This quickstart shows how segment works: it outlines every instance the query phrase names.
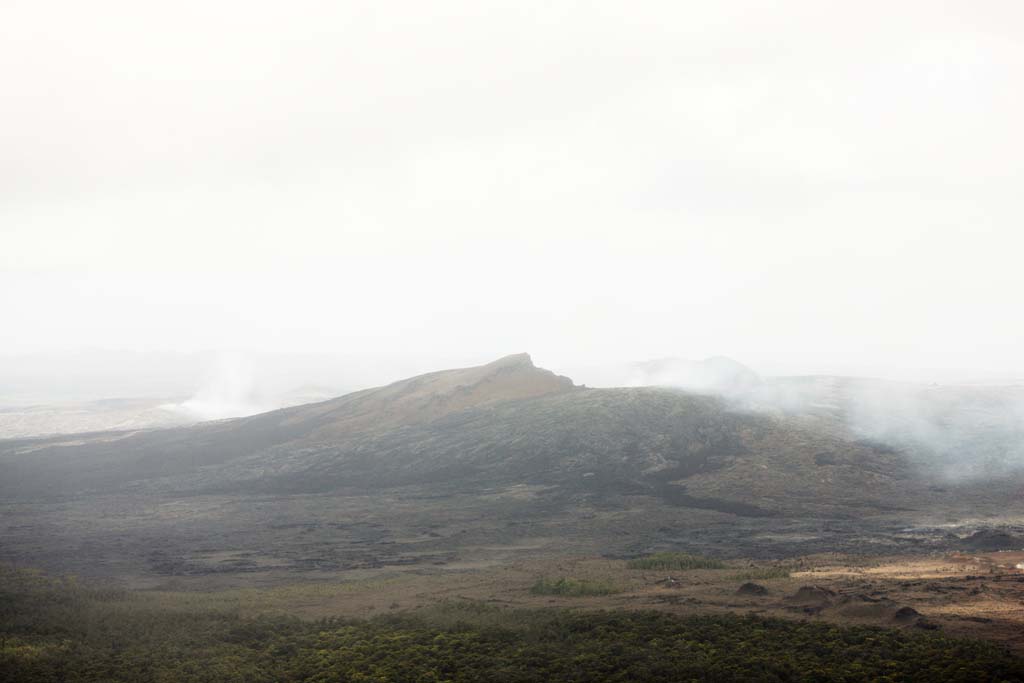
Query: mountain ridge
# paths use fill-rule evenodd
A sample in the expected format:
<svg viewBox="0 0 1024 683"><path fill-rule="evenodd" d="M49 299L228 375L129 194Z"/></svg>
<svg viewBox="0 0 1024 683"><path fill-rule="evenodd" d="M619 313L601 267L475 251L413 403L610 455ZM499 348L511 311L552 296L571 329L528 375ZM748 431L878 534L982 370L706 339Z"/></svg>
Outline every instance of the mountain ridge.
<svg viewBox="0 0 1024 683"><path fill-rule="evenodd" d="M571 380L535 366L528 354L515 354L481 366L433 372L320 402L251 416L173 429L35 442L0 446L0 492L9 497L86 495L125 490L191 495L215 491L235 493L305 493L427 485L446 490L476 491L496 486L541 485L568 497L650 495L669 504L727 510L756 516L805 507L884 507L908 475L905 459L897 452L845 441L789 420L733 409L724 400L669 388L590 389L575 386Z"/></svg>
<svg viewBox="0 0 1024 683"><path fill-rule="evenodd" d="M23 527L12 521L0 558L70 571L126 573L140 577L194 571L215 573L245 571L221 562L221 550L299 572L382 561L421 563L446 560L422 552L464 552L471 561L482 547L540 543L592 553L637 552L649 547L685 547L729 555L879 550L914 547L959 547L946 524L1007 518L1020 494L1021 478L947 483L919 464L902 448L854 436L827 409L823 418L745 410L726 399L665 387L586 388L533 365L528 356L516 355L482 366L430 373L321 402L252 416L177 428L89 434L0 442L0 507L11 520L36 520ZM82 551L68 557L68 543Z"/></svg>

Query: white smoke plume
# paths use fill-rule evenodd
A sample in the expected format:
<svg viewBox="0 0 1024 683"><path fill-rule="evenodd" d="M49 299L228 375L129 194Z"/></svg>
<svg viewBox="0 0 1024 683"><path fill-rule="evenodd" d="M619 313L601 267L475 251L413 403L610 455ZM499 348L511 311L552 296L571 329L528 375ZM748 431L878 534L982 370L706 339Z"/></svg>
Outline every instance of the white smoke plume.
<svg viewBox="0 0 1024 683"><path fill-rule="evenodd" d="M1024 470L1024 384L942 384L834 376L762 377L734 359L715 357L700 361L665 359L617 366L591 375L602 386L664 386L724 398L733 408L784 417L803 419L822 428L836 431L853 440L864 440L902 452L937 479L950 482L982 479Z"/></svg>
<svg viewBox="0 0 1024 683"><path fill-rule="evenodd" d="M168 408L196 420L210 420L246 416L274 409L278 406L268 398L265 391L261 389L252 360L240 354L223 353L218 355L206 371L202 386L188 399L178 404L168 404Z"/></svg>

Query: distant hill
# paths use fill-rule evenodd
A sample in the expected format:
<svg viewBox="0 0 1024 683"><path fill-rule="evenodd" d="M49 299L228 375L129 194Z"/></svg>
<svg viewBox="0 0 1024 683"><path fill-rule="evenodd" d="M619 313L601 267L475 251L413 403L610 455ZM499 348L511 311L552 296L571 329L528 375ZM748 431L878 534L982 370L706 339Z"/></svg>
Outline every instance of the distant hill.
<svg viewBox="0 0 1024 683"><path fill-rule="evenodd" d="M413 485L434 487L438 493L482 491L487 488L521 484L550 487L554 495L608 500L636 495L654 496L671 505L727 511L749 516L837 508L889 509L895 505L926 505L929 483L910 468L907 458L895 449L845 438L843 434L788 415L771 416L734 408L721 399L667 388L586 389L535 365L525 353L477 367L431 373L337 398L249 417L163 430L104 433L46 440L12 441L0 445L0 493L7 498L78 495L119 490L190 493L297 493L370 490Z"/></svg>
<svg viewBox="0 0 1024 683"><path fill-rule="evenodd" d="M9 405L0 407L0 439L22 438L97 431L144 429L185 425L197 422L196 418L172 408L176 401L169 399L139 398L118 398L114 399L20 405Z"/></svg>
<svg viewBox="0 0 1024 683"><path fill-rule="evenodd" d="M248 415L279 407L291 406L321 401L332 396L330 391L322 387L306 386L266 398L267 403L212 403L201 394L188 399L176 398L112 398L96 400L41 403L34 402L0 406L0 439L14 439L83 433L88 432L138 430L190 425L220 416Z"/></svg>
<svg viewBox="0 0 1024 683"><path fill-rule="evenodd" d="M524 353L476 367L435 372L330 399L245 417L163 429L143 429L0 441L0 511L5 521L0 561L90 575L118 575L145 585L161 576L241 577L251 572L318 572L324 569L409 565L423 569L446 563L475 562L485 553L531 552L529 547L617 555L674 547L725 556L772 557L826 552L883 553L963 548L965 535L991 527L997 534L977 542L1016 548L1024 481L1009 449L1019 448L1018 424L989 421L1013 403L1013 391L991 404L962 393L923 423L975 429L938 456L912 430L870 431L856 426L863 406L874 406L900 424L920 418L863 390L883 385L837 378L768 378L729 398L668 387L585 388L535 365ZM936 465L958 454L961 462L985 453L1006 455L1006 466L959 474Z"/></svg>

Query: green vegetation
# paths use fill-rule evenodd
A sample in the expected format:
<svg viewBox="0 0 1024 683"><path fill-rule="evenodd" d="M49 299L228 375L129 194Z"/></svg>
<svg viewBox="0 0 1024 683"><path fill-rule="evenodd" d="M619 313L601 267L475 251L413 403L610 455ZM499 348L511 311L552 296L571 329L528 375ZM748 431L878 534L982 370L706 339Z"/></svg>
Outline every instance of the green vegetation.
<svg viewBox="0 0 1024 683"><path fill-rule="evenodd" d="M51 580L37 574L0 570L0 683L90 683L298 683L414 681L442 682L639 681L1011 681L1024 680L1024 664L994 644L950 639L940 634L733 616L678 617L656 612L573 612L565 610L513 610L472 603L448 603L413 613L389 615L365 621L334 619L307 622L283 616L242 617L233 611L189 601L187 607L172 608L167 593L156 603L141 592L96 589L67 580Z"/></svg>
<svg viewBox="0 0 1024 683"><path fill-rule="evenodd" d="M672 570L683 571L701 569L722 569L726 567L725 563L715 558L676 552L661 552L644 557L628 561L628 567L634 569L659 570Z"/></svg>
<svg viewBox="0 0 1024 683"><path fill-rule="evenodd" d="M790 578L791 569L786 567L755 567L729 576L729 580L744 581L753 581Z"/></svg>
<svg viewBox="0 0 1024 683"><path fill-rule="evenodd" d="M556 580L541 578L531 587L531 593L538 595L554 595L578 597L583 596L596 596L607 595L621 592L619 588L613 584L606 582L562 577Z"/></svg>

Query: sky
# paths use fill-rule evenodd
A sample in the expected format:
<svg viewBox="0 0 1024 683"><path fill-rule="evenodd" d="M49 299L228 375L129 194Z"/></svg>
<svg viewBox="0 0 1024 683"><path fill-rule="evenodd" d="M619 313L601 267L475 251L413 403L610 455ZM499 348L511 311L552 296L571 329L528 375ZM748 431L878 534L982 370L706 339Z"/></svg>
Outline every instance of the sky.
<svg viewBox="0 0 1024 683"><path fill-rule="evenodd" d="M480 362L522 350L555 370L662 357L732 356L764 373L1023 375L1024 187L1024 4L1015 0L979 2L460 2L71 2L6 0L0 14L0 357L60 357L71 367L80 353L233 354L378 359L382 375Z"/></svg>

